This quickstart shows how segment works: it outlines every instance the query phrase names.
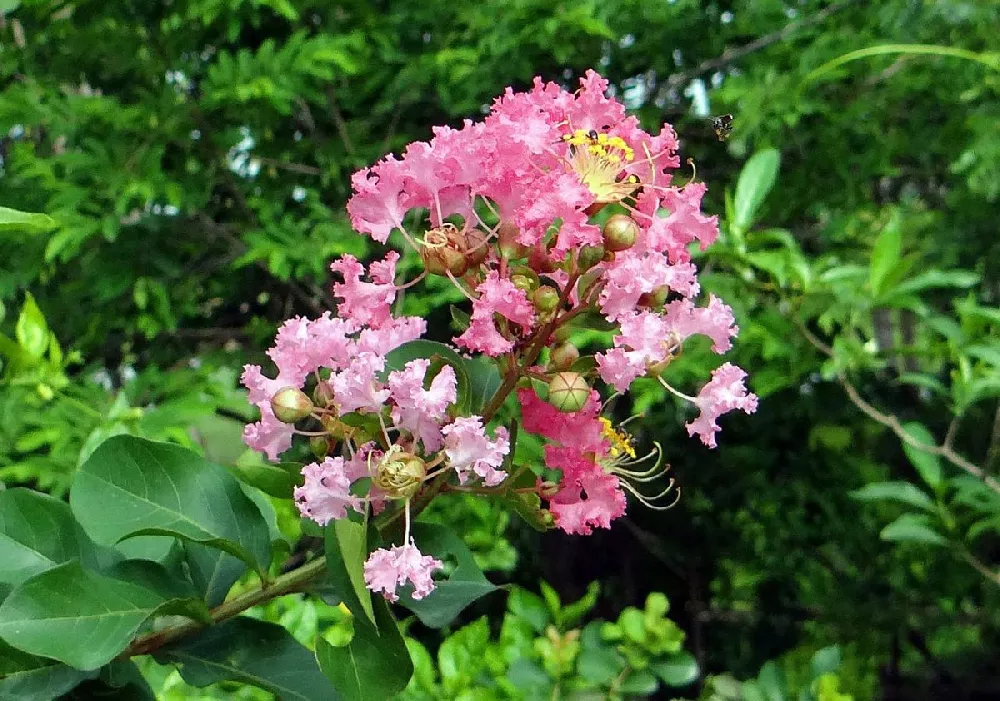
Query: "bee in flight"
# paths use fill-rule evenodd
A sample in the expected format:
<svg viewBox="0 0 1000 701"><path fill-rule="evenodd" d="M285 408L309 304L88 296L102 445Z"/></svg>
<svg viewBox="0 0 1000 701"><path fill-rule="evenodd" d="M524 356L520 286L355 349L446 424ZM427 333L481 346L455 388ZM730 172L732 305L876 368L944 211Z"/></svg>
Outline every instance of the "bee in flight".
<svg viewBox="0 0 1000 701"><path fill-rule="evenodd" d="M734 119L732 114L726 114L712 118L712 126L717 137L720 142L725 141L731 134L733 127Z"/></svg>

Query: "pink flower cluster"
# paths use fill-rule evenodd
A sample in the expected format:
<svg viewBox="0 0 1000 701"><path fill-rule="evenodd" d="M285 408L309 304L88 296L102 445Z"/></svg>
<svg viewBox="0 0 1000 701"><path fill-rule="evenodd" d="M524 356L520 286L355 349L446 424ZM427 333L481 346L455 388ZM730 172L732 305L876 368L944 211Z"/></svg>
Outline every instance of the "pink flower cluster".
<svg viewBox="0 0 1000 701"><path fill-rule="evenodd" d="M334 263L337 315L286 321L269 353L278 371L274 380L248 365L242 379L262 417L245 430L246 443L274 460L291 446L294 433L331 438L320 458L303 469L304 484L294 492L302 514L322 523L395 502L405 503L407 527L403 545L375 551L364 567L367 586L395 602L397 588L409 583L417 599L434 589L431 574L442 563L420 553L409 538L409 500L432 478L450 479L455 488L484 492L509 489L505 464L512 449L506 428L487 429L515 386L522 429L545 438L545 464L561 475L556 483L539 479L531 490L544 500L559 529L580 535L605 527L626 511L626 490L643 499L629 480L648 482L649 472L636 472L631 438L602 417L597 381L623 393L640 377L655 377L675 396L693 404L700 414L686 426L690 435L715 448L719 416L736 409L752 414L758 399L745 388L746 372L726 362L694 397L670 386L661 375L691 336L707 336L715 353L726 353L738 331L731 308L712 294L703 301L692 246L705 250L718 236L718 219L700 212L706 186L697 182L675 183L672 171L680 166L677 137L669 124L652 136L607 93L608 83L591 70L574 93L537 78L530 92L505 91L481 122L466 121L460 129L437 127L431 141L410 144L399 159L392 155L352 176L354 194L346 207L354 228L384 245L395 233L421 257L427 274L446 276L472 303L467 325L452 341L458 348L495 359L503 379L500 395L479 415L458 415L459 375L453 366L420 358L390 369L387 354L426 332L422 318L392 316L398 289L396 251L366 268L350 254ZM612 344L576 370L579 351L557 333L590 313L616 326ZM528 378L559 388L546 399L525 385ZM307 419L324 431L299 431L294 424ZM412 232L403 223L424 221ZM336 444L341 455L324 454Z"/></svg>

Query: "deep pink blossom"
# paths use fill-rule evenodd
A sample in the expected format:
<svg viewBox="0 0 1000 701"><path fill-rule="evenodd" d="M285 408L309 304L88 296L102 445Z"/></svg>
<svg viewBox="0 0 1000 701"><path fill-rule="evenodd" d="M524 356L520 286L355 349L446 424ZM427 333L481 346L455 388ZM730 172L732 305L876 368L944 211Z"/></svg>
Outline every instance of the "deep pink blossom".
<svg viewBox="0 0 1000 701"><path fill-rule="evenodd" d="M726 363L712 372L712 379L703 387L695 401L700 411L700 415L686 426L690 436L698 435L706 446L712 448L716 447L715 434L721 430L716 421L722 415L737 408L748 414L756 412L758 399L753 393L748 393L744 383L747 375L742 369L729 363Z"/></svg>
<svg viewBox="0 0 1000 701"><path fill-rule="evenodd" d="M432 577L433 571L443 568L443 563L431 556L423 556L414 544L408 544L401 546L395 546L390 549L380 548L371 553L364 565L364 577L367 587L374 592L381 592L389 602L398 602L397 588L409 582L413 585L412 598L419 600L431 593L435 587Z"/></svg>
<svg viewBox="0 0 1000 701"><path fill-rule="evenodd" d="M609 528L612 520L625 514L626 506L626 499L618 478L603 471L599 465L588 463L589 467L572 480L564 480L558 493L550 499L549 510L553 513L558 527L569 534L589 535L594 527Z"/></svg>
<svg viewBox="0 0 1000 701"><path fill-rule="evenodd" d="M508 431L502 427L495 429L496 439L491 441L488 437L480 417L472 417L460 417L442 429L444 436L444 448L450 464L457 472L461 482L465 483L470 472L481 478L486 486L496 486L506 479L507 473L499 469L510 449Z"/></svg>
<svg viewBox="0 0 1000 701"><path fill-rule="evenodd" d="M424 390L424 380L431 361L424 359L415 359L406 364L404 370L390 373L387 382L393 403L392 418L397 427L407 430L422 443L425 452L432 453L441 447L441 425L447 417L446 413L449 405L457 400L457 381L454 368L450 365L444 365L432 381L429 388Z"/></svg>
<svg viewBox="0 0 1000 701"><path fill-rule="evenodd" d="M607 442L602 433L602 426L597 417L601 407L600 396L596 390L592 392L587 402L580 411L570 413L562 412L547 402L539 398L532 389L523 388L516 391L521 408L522 428L526 431L540 435L558 444L565 445L575 445L580 452L603 452L607 450Z"/></svg>
<svg viewBox="0 0 1000 701"><path fill-rule="evenodd" d="M470 350L482 352L493 357L509 351L513 346L513 342L503 337L497 329L493 314L498 314L525 328L530 328L534 322L534 309L523 290L518 288L508 279L500 277L498 271L491 271L477 289L479 296L473 303L473 311L470 325L461 336L455 339L455 343Z"/></svg>

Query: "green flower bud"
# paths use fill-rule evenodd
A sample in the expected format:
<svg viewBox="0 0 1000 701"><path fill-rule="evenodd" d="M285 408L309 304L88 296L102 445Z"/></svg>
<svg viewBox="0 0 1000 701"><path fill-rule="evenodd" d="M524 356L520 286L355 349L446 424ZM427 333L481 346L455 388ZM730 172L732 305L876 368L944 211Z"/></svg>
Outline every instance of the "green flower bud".
<svg viewBox="0 0 1000 701"><path fill-rule="evenodd" d="M607 219L602 229L603 240L605 249L614 252L626 250L635 245L639 232L639 228L636 222L630 217L624 214L614 214Z"/></svg>
<svg viewBox="0 0 1000 701"><path fill-rule="evenodd" d="M294 423L310 415L314 408L313 403L306 394L296 387L287 387L278 391L271 399L271 408L276 418L280 421L286 423Z"/></svg>
<svg viewBox="0 0 1000 701"><path fill-rule="evenodd" d="M571 343L565 342L558 344L552 348L550 355L550 362L553 367L558 370L568 370L572 365L580 356L578 349Z"/></svg>
<svg viewBox="0 0 1000 701"><path fill-rule="evenodd" d="M333 390L327 382L319 382L315 388L313 394L313 400L315 404L322 407L326 407L333 403L334 399Z"/></svg>
<svg viewBox="0 0 1000 701"><path fill-rule="evenodd" d="M332 446L331 440L324 436L312 436L309 441L310 450L317 459L322 459L327 456Z"/></svg>
<svg viewBox="0 0 1000 701"><path fill-rule="evenodd" d="M529 251L528 247L517 241L517 237L520 232L517 226L509 223L502 223L498 230L498 239L500 251L503 256L508 259L512 259L523 258L527 256Z"/></svg>
<svg viewBox="0 0 1000 701"><path fill-rule="evenodd" d="M564 371L556 374L550 382L548 388L548 402L562 412L571 413L582 409L590 396L591 389L582 375L576 372Z"/></svg>
<svg viewBox="0 0 1000 701"><path fill-rule="evenodd" d="M652 292L642 294L639 298L638 302L640 306L651 308L659 308L663 306L668 296L670 291L668 286L661 286Z"/></svg>
<svg viewBox="0 0 1000 701"><path fill-rule="evenodd" d="M531 300L536 309L541 312L552 312L559 306L560 295L558 291L551 287L543 285L537 288L531 295Z"/></svg>
<svg viewBox="0 0 1000 701"><path fill-rule="evenodd" d="M588 270L596 265L603 260L605 253L604 247L599 246L583 246L580 250L578 257L578 264L581 270Z"/></svg>
<svg viewBox="0 0 1000 701"><path fill-rule="evenodd" d="M511 283L517 288L528 293L532 292L535 286L535 282L531 277L521 274L516 274L511 276Z"/></svg>

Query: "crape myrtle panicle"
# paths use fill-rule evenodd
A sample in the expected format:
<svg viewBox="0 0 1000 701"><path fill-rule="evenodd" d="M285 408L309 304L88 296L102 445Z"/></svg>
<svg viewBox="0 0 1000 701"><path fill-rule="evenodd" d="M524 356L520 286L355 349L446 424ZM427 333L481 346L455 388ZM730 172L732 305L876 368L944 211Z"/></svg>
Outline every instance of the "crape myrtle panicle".
<svg viewBox="0 0 1000 701"><path fill-rule="evenodd" d="M703 183L674 184L672 172L680 166L675 131L665 124L658 135L647 134L617 100L606 96L607 82L591 70L574 93L537 78L530 92L505 91L482 122L466 121L462 128L436 127L431 141L411 143L400 158L391 155L354 175L347 209L354 229L384 245L394 231L422 257L424 274L446 276L472 303L467 327L452 341L460 350L494 359L503 378L498 396L477 415L460 415L456 369L419 358L389 372L386 354L426 333L425 319L392 314L398 291L420 280L397 281L395 250L366 266L348 254L331 264L338 310L315 319L294 318L283 323L268 354L278 372L272 380L256 365L246 365L242 379L261 418L244 429L245 443L276 461L300 434L319 454L319 461L305 466L294 496L302 514L320 524L393 506L405 519L403 544L372 552L363 570L368 587L395 602L398 588L409 584L416 599L434 590L432 575L443 563L420 552L410 536L410 501L431 483L486 494L508 489L511 443L507 428L489 426L504 397L513 391L520 409L520 429L545 438L545 465L530 490L544 501L555 525L568 533L585 534L608 526L626 510L626 491L655 509L674 483L653 496L637 487L663 476L662 450L637 458L630 436L601 415L602 399L595 385L624 394L638 377L653 377L700 411L686 429L714 449L720 415L736 409L752 414L758 399L745 388L746 372L726 362L694 397L677 390L661 376L691 335L708 336L716 353L726 353L738 331L730 307L713 295L703 300L690 247L707 248L718 235L717 218L702 213ZM584 365L562 329L581 314L598 314L616 327L613 343ZM652 468L636 468L652 456Z"/></svg>

